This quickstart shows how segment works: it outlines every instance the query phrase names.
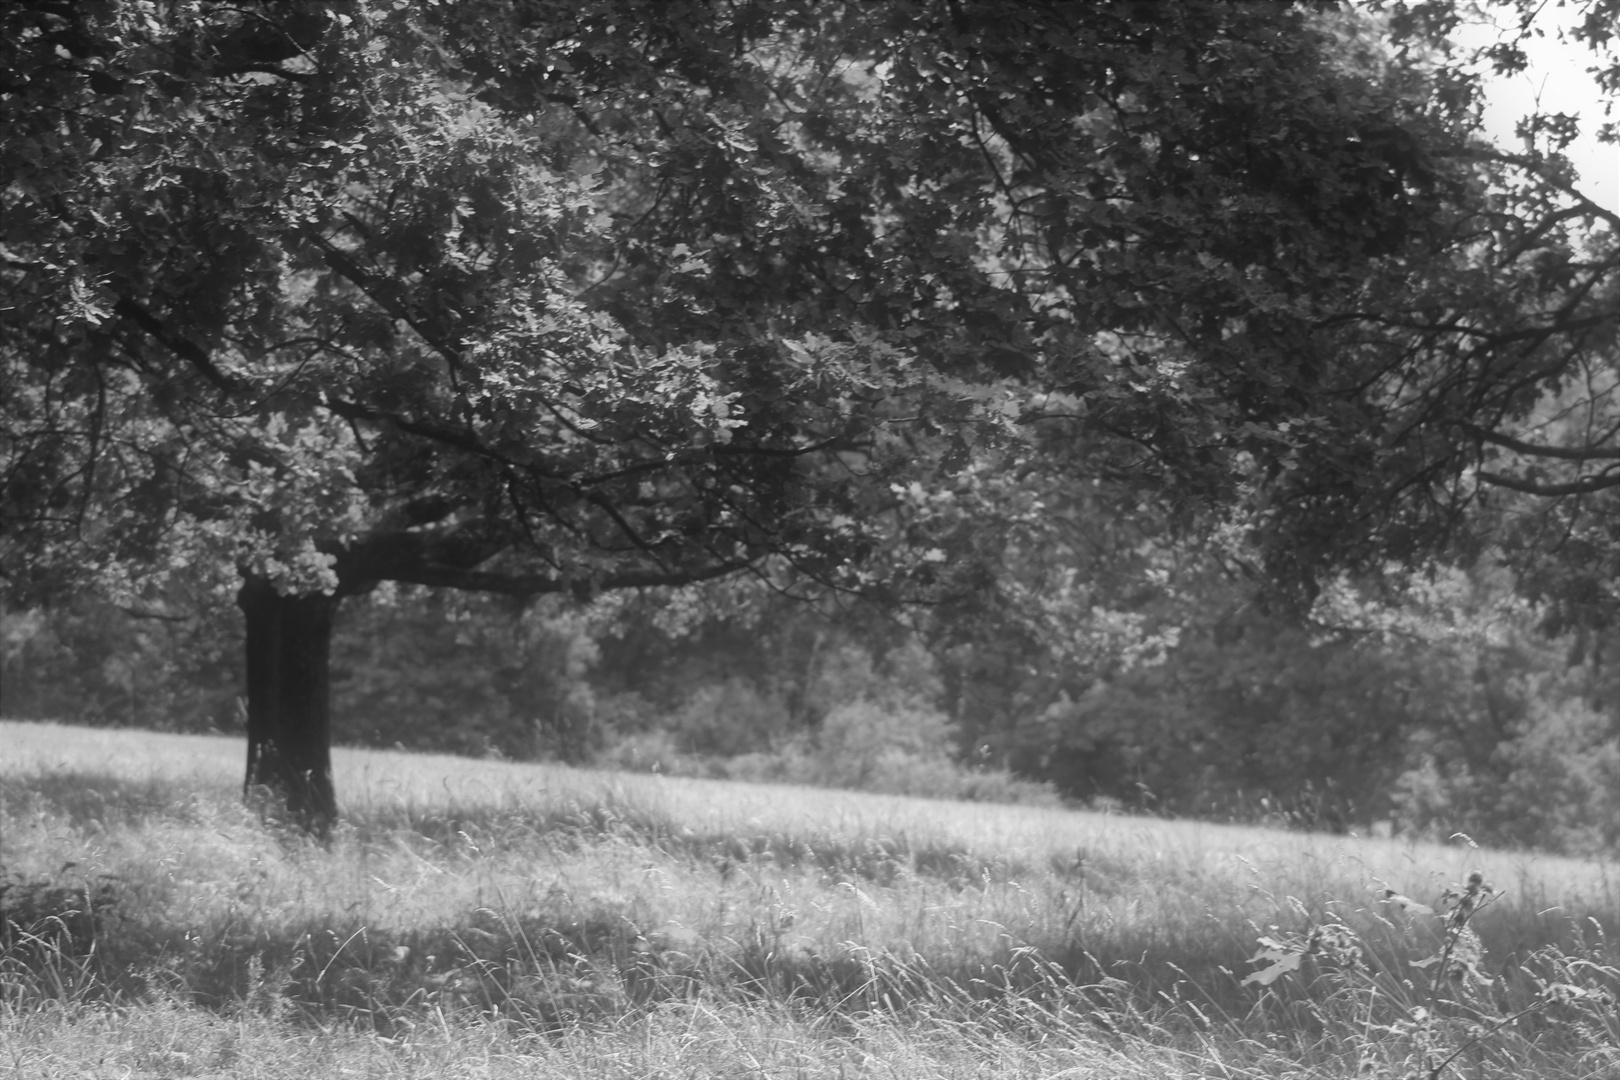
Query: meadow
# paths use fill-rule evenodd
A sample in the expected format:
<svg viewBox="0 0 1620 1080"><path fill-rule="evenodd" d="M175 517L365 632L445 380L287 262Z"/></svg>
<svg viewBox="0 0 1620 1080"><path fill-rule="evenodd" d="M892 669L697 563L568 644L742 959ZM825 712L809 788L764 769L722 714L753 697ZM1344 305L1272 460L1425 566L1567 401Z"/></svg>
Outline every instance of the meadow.
<svg viewBox="0 0 1620 1080"><path fill-rule="evenodd" d="M0 944L0 1077L857 1077L1620 1077L1620 961L1604 930L1620 924L1620 868L1612 864L1390 838L1336 836L1029 807L971 804L374 751L339 750L334 767L345 819L328 847L265 823L240 800L241 740L0 722L0 902L9 926Z"/></svg>

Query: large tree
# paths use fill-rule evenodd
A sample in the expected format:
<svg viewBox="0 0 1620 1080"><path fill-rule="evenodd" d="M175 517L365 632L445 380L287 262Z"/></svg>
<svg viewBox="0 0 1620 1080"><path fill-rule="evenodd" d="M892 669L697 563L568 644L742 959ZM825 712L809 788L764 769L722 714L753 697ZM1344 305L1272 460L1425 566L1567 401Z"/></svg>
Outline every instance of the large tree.
<svg viewBox="0 0 1620 1080"><path fill-rule="evenodd" d="M897 598L972 596L999 565L1024 566L1040 512L1027 493L1060 479L1076 504L1243 532L1278 579L1305 585L1345 563L1440 550L1468 499L1451 499L1485 448L1524 454L1527 418L1613 339L1613 245L1589 259L1573 235L1593 210L1554 203L1546 165L1486 160L1468 137L1472 116L1414 63L1345 55L1352 28L1310 4L1096 4L999 0L370 3L40 2L0 6L0 141L3 574L18 599L87 584L132 596L183 570L234 589L247 626L248 782L277 788L303 822L319 829L336 814L328 758L328 646L338 602L385 580L528 595L691 583L737 573ZM1513 169L1521 188L1490 195L1491 169Z"/></svg>

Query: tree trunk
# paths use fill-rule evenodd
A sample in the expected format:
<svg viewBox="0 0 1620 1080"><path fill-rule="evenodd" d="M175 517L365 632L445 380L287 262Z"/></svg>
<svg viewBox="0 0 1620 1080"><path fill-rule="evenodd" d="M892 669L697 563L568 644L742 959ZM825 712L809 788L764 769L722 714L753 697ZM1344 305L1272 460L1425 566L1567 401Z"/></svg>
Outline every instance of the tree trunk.
<svg viewBox="0 0 1620 1080"><path fill-rule="evenodd" d="M330 763L330 649L333 623L339 597L321 594L281 595L265 578L247 577L237 597L246 621L246 672L248 748L244 795L263 788L284 805L291 820L302 829L323 839L328 835L337 813Z"/></svg>

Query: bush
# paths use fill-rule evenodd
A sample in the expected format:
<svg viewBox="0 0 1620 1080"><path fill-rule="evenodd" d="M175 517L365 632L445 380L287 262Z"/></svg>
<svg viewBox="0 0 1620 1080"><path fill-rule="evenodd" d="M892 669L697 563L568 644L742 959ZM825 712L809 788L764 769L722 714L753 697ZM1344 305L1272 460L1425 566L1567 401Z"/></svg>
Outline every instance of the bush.
<svg viewBox="0 0 1620 1080"><path fill-rule="evenodd" d="M819 753L832 780L858 786L871 777L885 755L897 762L901 757L950 763L953 731L949 720L940 712L914 699L882 704L863 698L833 708L822 722L818 740Z"/></svg>
<svg viewBox="0 0 1620 1080"><path fill-rule="evenodd" d="M722 694L710 687L695 693L672 730L657 729L618 733L594 759L603 767L671 775L704 776L763 783L791 783L901 795L1052 806L1062 802L1050 785L1016 778L1005 770L968 770L951 758L952 725L942 713L912 698L883 704L863 698L833 707L816 736L779 737L774 747L727 756L712 751L720 744L714 734L756 723L762 732L780 731L773 700L738 683ZM710 753L687 752L693 744L711 747Z"/></svg>
<svg viewBox="0 0 1620 1080"><path fill-rule="evenodd" d="M632 772L647 772L678 776L711 776L714 771L713 764L701 757L684 753L679 748L677 737L667 730L656 729L624 734L612 738L595 756L594 763L600 767Z"/></svg>
<svg viewBox="0 0 1620 1080"><path fill-rule="evenodd" d="M759 690L751 680L733 677L716 684L702 686L695 690L670 720L670 729L680 749L691 754L733 756L740 754L770 751L788 736L793 722L780 696Z"/></svg>

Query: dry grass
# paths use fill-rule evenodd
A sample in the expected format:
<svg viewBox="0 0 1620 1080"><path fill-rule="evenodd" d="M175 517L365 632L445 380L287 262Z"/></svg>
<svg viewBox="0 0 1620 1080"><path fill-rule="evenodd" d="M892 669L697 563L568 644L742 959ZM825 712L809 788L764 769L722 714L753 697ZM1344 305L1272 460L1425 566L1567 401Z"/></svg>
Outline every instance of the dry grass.
<svg viewBox="0 0 1620 1080"><path fill-rule="evenodd" d="M1330 837L1211 825L362 751L339 751L334 768L347 819L329 850L264 829L239 806L240 740L1 724L0 858L11 877L115 897L93 949L13 950L0 979L0 1076L80 1076L89 1048L139 1075L506 1075L864 1075L935 1076L1341 1075L1344 1067L1406 1068L1418 1037L1388 1021L1428 1006L1406 962L1432 947L1436 932L1378 902L1385 887L1428 900L1476 867L1506 893L1476 920L1492 969L1534 986L1533 950L1551 944L1612 966L1604 945L1576 940L1620 913L1613 868L1605 864L1399 841ZM1496 1033L1470 1061L1477 1075L1613 1075L1614 1030L1576 1030L1574 1023ZM1259 934L1296 932L1340 922L1362 937L1383 983L1304 968L1270 988L1241 985Z"/></svg>

